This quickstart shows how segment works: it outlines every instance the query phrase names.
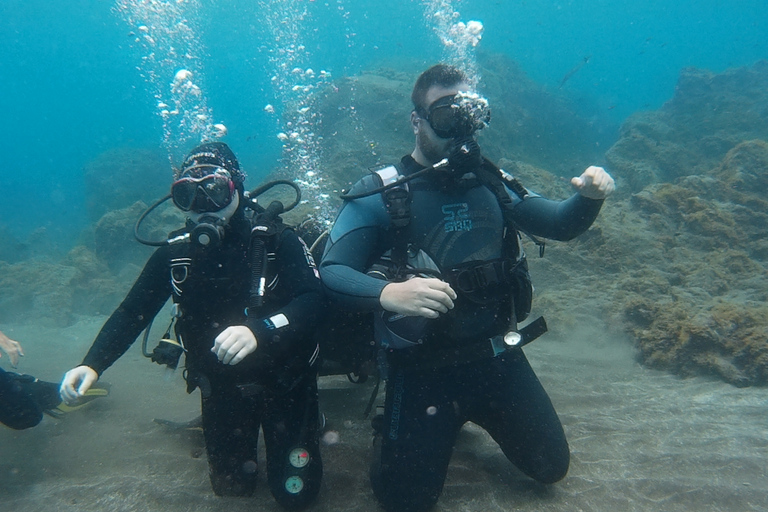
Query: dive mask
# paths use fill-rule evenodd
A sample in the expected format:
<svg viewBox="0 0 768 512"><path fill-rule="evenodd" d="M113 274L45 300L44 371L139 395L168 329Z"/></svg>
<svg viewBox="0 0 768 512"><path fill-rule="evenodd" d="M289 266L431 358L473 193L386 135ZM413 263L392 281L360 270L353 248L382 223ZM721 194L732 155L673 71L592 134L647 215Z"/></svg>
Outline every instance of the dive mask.
<svg viewBox="0 0 768 512"><path fill-rule="evenodd" d="M226 207L231 203L235 192L235 186L230 173L225 169L214 165L204 164L189 167L185 169L177 180L171 186L171 196L174 203L181 211L208 212L214 212Z"/></svg>
<svg viewBox="0 0 768 512"><path fill-rule="evenodd" d="M473 92L460 92L454 95L444 96L434 101L425 112L422 108L419 114L429 123L435 134L442 138L453 138L469 136L489 125L491 114L488 100Z"/></svg>

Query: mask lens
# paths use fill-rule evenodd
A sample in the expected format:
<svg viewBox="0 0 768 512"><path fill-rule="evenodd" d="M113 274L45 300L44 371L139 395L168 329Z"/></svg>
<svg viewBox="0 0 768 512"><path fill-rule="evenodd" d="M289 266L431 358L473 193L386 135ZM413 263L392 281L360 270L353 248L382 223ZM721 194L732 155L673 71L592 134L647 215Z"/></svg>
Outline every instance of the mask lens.
<svg viewBox="0 0 768 512"><path fill-rule="evenodd" d="M206 174L200 177L196 177L200 168L185 171L180 179L173 183L171 193L174 204L183 211L208 212L218 211L231 203L235 188L228 171L217 167L215 172Z"/></svg>
<svg viewBox="0 0 768 512"><path fill-rule="evenodd" d="M447 96L440 98L430 105L427 120L435 133L442 138L454 138L471 136L475 132L486 126L490 120L490 111L487 100L472 93L460 93L453 96Z"/></svg>
<svg viewBox="0 0 768 512"><path fill-rule="evenodd" d="M443 138L450 138L468 135L468 133L463 133L466 131L468 123L463 119L457 106L450 104L434 107L429 114L429 121L430 125L437 135Z"/></svg>

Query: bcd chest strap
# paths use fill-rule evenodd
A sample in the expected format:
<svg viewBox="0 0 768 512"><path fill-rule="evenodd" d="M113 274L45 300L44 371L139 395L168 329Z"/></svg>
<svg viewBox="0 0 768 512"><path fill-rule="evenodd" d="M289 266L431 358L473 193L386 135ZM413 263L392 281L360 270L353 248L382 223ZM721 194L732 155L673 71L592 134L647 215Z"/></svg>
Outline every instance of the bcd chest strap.
<svg viewBox="0 0 768 512"><path fill-rule="evenodd" d="M400 185L389 188L382 192L387 210L392 224L396 228L401 228L407 226L410 221L410 216L411 196L409 187L407 181ZM389 165L384 167L373 170L373 173L378 176L382 186L387 186L396 182L400 177L400 173L397 167L393 165Z"/></svg>

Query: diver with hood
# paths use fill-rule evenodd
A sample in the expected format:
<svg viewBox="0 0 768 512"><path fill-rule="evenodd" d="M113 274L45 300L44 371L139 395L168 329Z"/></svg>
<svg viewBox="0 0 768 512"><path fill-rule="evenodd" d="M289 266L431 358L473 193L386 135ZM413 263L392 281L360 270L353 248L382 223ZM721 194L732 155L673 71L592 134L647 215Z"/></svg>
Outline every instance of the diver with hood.
<svg viewBox="0 0 768 512"><path fill-rule="evenodd" d="M548 396L520 348L547 330L542 317L520 328L531 309L532 288L520 234L568 241L586 230L596 218L606 197L614 190L614 181L603 168L591 166L571 181L576 193L564 201L551 201L526 190L516 179L482 155L475 136L490 120L489 102L472 90L463 71L442 63L423 72L414 85L410 120L416 148L397 164L380 167L357 182L347 194L331 230L319 270L329 297L348 309L373 311L386 380L386 396L383 413L374 417L374 456L371 466L371 483L376 497L388 512L426 511L436 503L442 490L454 443L463 424L470 421L487 430L509 460L528 476L542 483L554 483L565 477L569 464L569 450L563 428Z"/></svg>
<svg viewBox="0 0 768 512"><path fill-rule="evenodd" d="M264 433L268 485L277 502L287 509L304 509L318 494L323 470L319 449L317 386L318 348L311 335L322 312L322 292L317 270L305 243L279 219L284 207L278 200L263 209L255 198L276 183L269 183L250 193L244 190L245 177L233 152L225 143L216 142L199 145L188 154L177 173L169 195L156 203L138 221L135 232L139 241L158 246L124 300L106 322L80 365L66 373L59 389L64 402L77 401L130 346L156 316L170 296L173 300L171 326L151 356L154 361L174 367L183 351L188 393L199 387L201 395L202 422L212 488L219 496L250 496L255 490L258 469L257 448L260 427ZM188 217L186 226L159 243L141 239L138 229L145 215L169 197ZM282 182L295 188L297 205L301 192L292 182Z"/></svg>

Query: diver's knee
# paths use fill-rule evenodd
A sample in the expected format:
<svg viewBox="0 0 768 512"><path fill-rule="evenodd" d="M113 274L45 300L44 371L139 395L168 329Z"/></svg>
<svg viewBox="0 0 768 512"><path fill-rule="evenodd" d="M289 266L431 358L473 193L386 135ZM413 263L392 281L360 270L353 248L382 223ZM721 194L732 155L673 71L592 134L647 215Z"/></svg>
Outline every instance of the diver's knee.
<svg viewBox="0 0 768 512"><path fill-rule="evenodd" d="M410 493L404 494L380 494L374 493L382 508L387 512L427 512L435 506L440 496L422 491L416 495Z"/></svg>
<svg viewBox="0 0 768 512"><path fill-rule="evenodd" d="M387 512L426 512L434 507L438 500L442 489L432 489L419 483L418 478L410 478L401 474L382 464L379 457L374 457L374 461L371 466L370 475L371 486L376 499Z"/></svg>
<svg viewBox="0 0 768 512"><path fill-rule="evenodd" d="M569 469L570 461L570 454L567 449L565 452L556 457L551 458L548 463L537 472L538 474L531 476L536 480L545 484L553 484L562 480L566 476Z"/></svg>

